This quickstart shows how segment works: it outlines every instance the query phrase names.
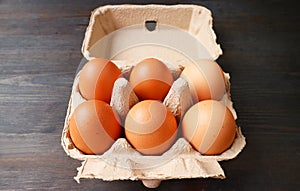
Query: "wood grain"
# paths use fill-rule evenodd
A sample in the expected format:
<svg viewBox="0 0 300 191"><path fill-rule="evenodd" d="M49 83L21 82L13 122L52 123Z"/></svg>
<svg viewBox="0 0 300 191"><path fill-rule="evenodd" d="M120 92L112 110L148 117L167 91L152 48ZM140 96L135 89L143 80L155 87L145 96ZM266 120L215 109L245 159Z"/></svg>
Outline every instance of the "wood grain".
<svg viewBox="0 0 300 191"><path fill-rule="evenodd" d="M98 6L106 4L137 3L133 1L67 1L1 0L0 5L0 169L0 190L111 190L147 190L140 182L124 181L105 182L100 180L83 180L80 185L73 180L80 162L67 157L60 145L60 138L75 71L82 58L80 49L91 11ZM231 73L232 97L239 116L238 123L247 138L247 145L243 152L234 160L221 162L228 179L222 180L204 179L164 181L157 190L201 190L205 186L205 191L216 190L228 191L241 190L299 190L300 130L300 101L300 73L298 61L300 36L300 22L297 7L292 2L280 1L240 1L236 0L222 1L151 1L143 0L138 3L159 3L166 4L189 3L204 5L212 10L215 30L224 53L218 60L224 70Z"/></svg>

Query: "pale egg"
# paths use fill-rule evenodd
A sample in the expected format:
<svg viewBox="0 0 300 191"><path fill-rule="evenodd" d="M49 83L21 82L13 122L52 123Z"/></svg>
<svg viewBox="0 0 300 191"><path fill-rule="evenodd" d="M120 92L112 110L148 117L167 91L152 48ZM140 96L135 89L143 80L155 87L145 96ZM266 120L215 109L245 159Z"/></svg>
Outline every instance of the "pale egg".
<svg viewBox="0 0 300 191"><path fill-rule="evenodd" d="M222 98L225 93L226 88L225 87L225 80L223 72L219 65L214 61L212 60L201 60L196 63L191 63L185 67L181 75L182 78L188 81L190 89L191 89L191 93L195 102L208 99L219 100Z"/></svg>
<svg viewBox="0 0 300 191"><path fill-rule="evenodd" d="M190 143L194 148L202 154L210 155L214 155L219 154L223 152L229 148L232 144L234 140L236 132L236 124L233 116L229 109L225 105L218 101L212 100L205 100L198 103L194 105L188 110L184 116L181 124L183 135Z"/></svg>

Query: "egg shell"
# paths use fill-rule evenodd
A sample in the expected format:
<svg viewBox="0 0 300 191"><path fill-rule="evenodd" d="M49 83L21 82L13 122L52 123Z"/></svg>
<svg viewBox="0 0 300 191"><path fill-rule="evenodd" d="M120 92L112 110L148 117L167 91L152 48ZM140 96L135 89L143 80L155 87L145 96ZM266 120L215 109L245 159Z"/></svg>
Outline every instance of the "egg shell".
<svg viewBox="0 0 300 191"><path fill-rule="evenodd" d="M132 86L134 91L140 100L145 100L150 99L159 100L163 101L169 90L174 80L172 75L169 69L164 63L157 59L153 58L147 58L138 63L133 69L130 75L130 82Z"/></svg>
<svg viewBox="0 0 300 191"><path fill-rule="evenodd" d="M121 72L117 66L112 62L106 59L100 58L95 58L85 64L80 74L79 84L79 88L82 95L82 96L88 100L95 99L104 101L108 103L110 102L113 86L117 78L121 76Z"/></svg>
<svg viewBox="0 0 300 191"><path fill-rule="evenodd" d="M143 60L145 60L145 58L143 59L137 59L119 60L111 60L121 71L123 77L128 80L130 79L130 75L134 67ZM171 63L169 62L164 60L163 63L165 64L172 75L174 81L179 78L184 68L182 65L173 62ZM159 58L158 60L160 60Z"/></svg>
<svg viewBox="0 0 300 191"><path fill-rule="evenodd" d="M143 154L148 155L159 155L163 153L171 147L175 140L177 133L177 123L175 118L171 112L160 101L152 100L145 100L135 105L129 112L126 118L125 123L125 135L127 139L134 148Z"/></svg>
<svg viewBox="0 0 300 191"><path fill-rule="evenodd" d="M226 91L225 82L225 78L223 72L221 68L215 61L209 60L200 60L194 63L191 63L186 66L181 74L181 77L188 81L191 91L193 98L196 102L209 99L218 100L222 98Z"/></svg>
<svg viewBox="0 0 300 191"><path fill-rule="evenodd" d="M219 154L223 152L231 146L235 137L236 131L236 126L234 118L231 112L225 105L218 101L212 100L206 100L198 103L192 106L186 113L181 123L183 135L190 143L196 150L203 154L210 155L214 155Z"/></svg>
<svg viewBox="0 0 300 191"><path fill-rule="evenodd" d="M121 132L121 128L118 117L111 106L104 102L99 100L90 100L82 103L75 109L70 119L69 128L70 132L70 136L75 146L84 153L89 154L101 154L105 152L114 143L116 139L120 137Z"/></svg>

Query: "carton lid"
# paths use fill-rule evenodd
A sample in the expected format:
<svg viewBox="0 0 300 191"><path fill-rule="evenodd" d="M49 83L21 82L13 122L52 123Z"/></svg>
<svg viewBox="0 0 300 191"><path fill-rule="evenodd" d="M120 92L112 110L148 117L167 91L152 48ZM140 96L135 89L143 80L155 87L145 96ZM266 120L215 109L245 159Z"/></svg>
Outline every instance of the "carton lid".
<svg viewBox="0 0 300 191"><path fill-rule="evenodd" d="M192 57L193 60L204 59L217 59L222 53L220 45L216 43L216 36L212 28L212 19L211 12L204 7L193 5L174 5L170 6L162 5L108 5L95 9L92 13L89 25L86 31L82 48L82 52L85 58L89 60L95 57L105 57L109 59L115 59L115 53L123 51L123 57L132 57L136 55L142 55L149 51L149 44L163 45L169 47L169 50L173 49L173 54L165 50L167 49L160 50L156 47L150 49L158 51L150 52L152 57L161 52L165 55L174 54L174 49L186 54L192 53L201 55L197 57ZM156 30L151 32L147 31L146 26L147 22L155 22L156 26ZM136 47L132 50L126 50L124 54L124 47ZM165 57L160 59L167 61ZM139 56L144 57L149 55ZM134 54L129 52L134 52Z"/></svg>

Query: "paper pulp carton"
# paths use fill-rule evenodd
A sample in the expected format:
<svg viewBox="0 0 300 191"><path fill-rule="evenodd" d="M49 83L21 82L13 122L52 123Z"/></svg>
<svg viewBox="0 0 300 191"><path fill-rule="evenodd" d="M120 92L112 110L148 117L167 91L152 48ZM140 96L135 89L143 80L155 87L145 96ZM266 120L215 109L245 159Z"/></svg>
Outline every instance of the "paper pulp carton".
<svg viewBox="0 0 300 191"><path fill-rule="evenodd" d="M174 5L170 6L162 5L109 5L95 9L92 13L82 46L82 53L87 60L98 57L110 59L120 68L124 77L116 80L110 105L118 112L122 121L124 120L128 111L138 100L136 96L131 93L128 80L132 67L144 58L155 57L166 63L172 73L175 80L168 94L163 102L173 113L178 121L192 103L188 83L179 77L182 70L189 62L197 63L201 59L215 60L223 53L216 41L216 36L213 30L211 12L204 7L193 5ZM108 151L101 155L85 155L76 148L71 140L68 127L71 114L77 106L86 100L81 96L78 87L78 83L80 72L75 77L64 127L62 134L62 145L68 156L82 161L82 165L78 169L78 173L75 178L78 182L82 178L95 178L108 181L119 180L142 180L145 186L152 188L159 186L161 180L189 178L225 178L225 174L218 162L235 158L241 151L246 143L239 126L236 130L237 132L233 145L220 155L212 156L205 156L194 150L184 138L179 137L172 147L161 156L144 156L131 147L125 138L119 138ZM230 109L236 119L237 117L230 96L229 74L225 72L226 86L227 93L221 101Z"/></svg>

